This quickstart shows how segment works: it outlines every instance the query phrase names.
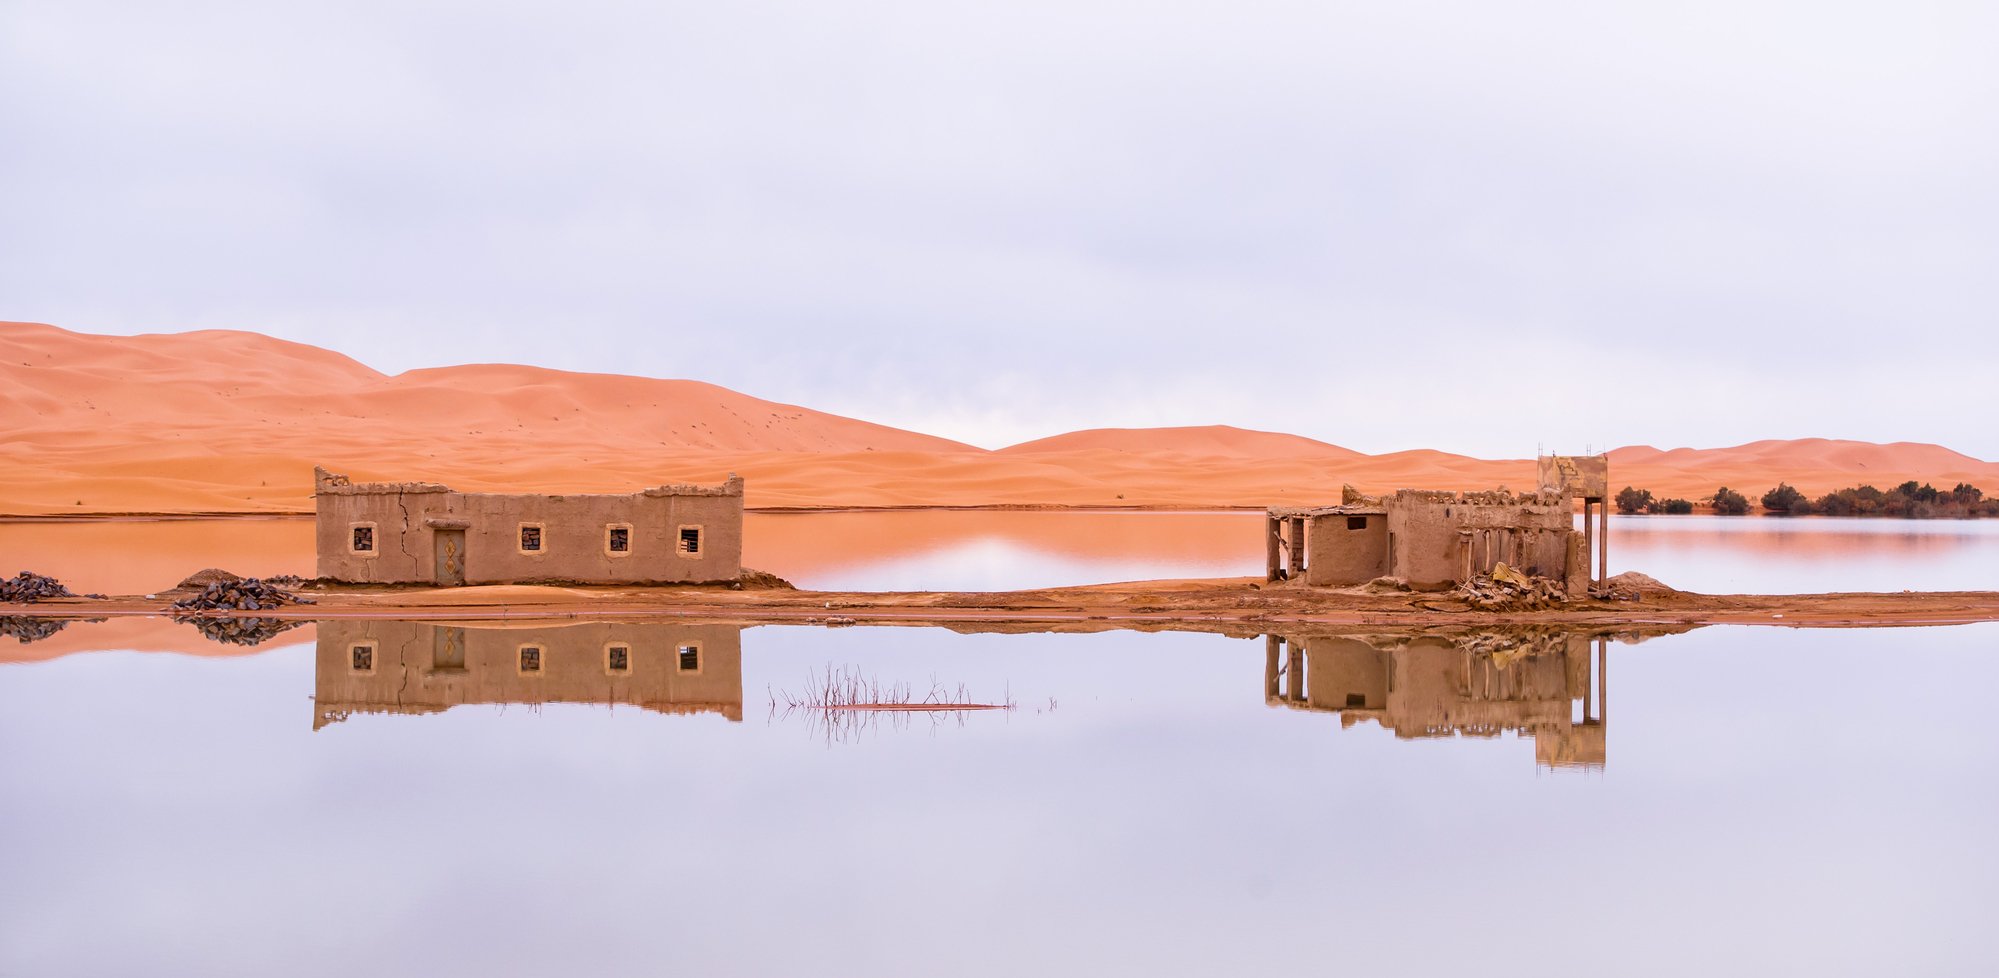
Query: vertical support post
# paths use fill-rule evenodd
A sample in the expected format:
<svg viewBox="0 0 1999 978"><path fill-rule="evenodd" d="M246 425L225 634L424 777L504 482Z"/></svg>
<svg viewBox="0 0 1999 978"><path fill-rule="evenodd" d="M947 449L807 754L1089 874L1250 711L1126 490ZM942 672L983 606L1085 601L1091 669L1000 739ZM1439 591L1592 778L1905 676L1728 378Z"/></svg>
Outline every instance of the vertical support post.
<svg viewBox="0 0 1999 978"><path fill-rule="evenodd" d="M1289 649L1287 681L1289 697L1293 702L1306 702L1305 673L1305 650L1302 642L1296 638L1286 639Z"/></svg>
<svg viewBox="0 0 1999 978"><path fill-rule="evenodd" d="M1280 535L1281 519L1277 516L1266 513L1266 583L1280 580L1283 575L1280 558Z"/></svg>
<svg viewBox="0 0 1999 978"><path fill-rule="evenodd" d="M1598 638L1597 661L1597 678L1598 684L1597 703L1598 719L1600 723L1607 722L1607 659L1608 637Z"/></svg>
<svg viewBox="0 0 1999 978"><path fill-rule="evenodd" d="M1289 573L1293 578L1303 576L1306 565L1306 519L1301 516L1294 516L1289 519L1290 527Z"/></svg>
<svg viewBox="0 0 1999 978"><path fill-rule="evenodd" d="M1584 497L1583 521L1584 525L1584 544L1582 557L1588 572L1586 576L1593 588L1596 583L1593 562L1595 551L1595 532L1591 509L1593 501L1592 497Z"/></svg>
<svg viewBox="0 0 1999 978"><path fill-rule="evenodd" d="M1582 721L1585 725L1594 721L1594 679L1590 668L1595 644L1593 639L1589 646L1585 646L1585 674Z"/></svg>
<svg viewBox="0 0 1999 978"><path fill-rule="evenodd" d="M1599 548L1598 561L1601 578L1606 583L1609 578L1607 560L1608 534L1608 499L1599 499L1598 503L1599 513L1599 523L1598 544Z"/></svg>
<svg viewBox="0 0 1999 978"><path fill-rule="evenodd" d="M1267 703L1277 699L1279 694L1280 650L1282 639L1274 634L1265 635L1266 644L1265 698Z"/></svg>

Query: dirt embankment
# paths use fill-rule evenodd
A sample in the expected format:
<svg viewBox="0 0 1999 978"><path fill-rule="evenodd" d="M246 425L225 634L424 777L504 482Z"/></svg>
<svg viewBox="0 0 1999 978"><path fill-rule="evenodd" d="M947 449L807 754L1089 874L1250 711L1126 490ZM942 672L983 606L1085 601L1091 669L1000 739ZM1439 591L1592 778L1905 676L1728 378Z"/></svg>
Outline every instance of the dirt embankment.
<svg viewBox="0 0 1999 978"><path fill-rule="evenodd" d="M1829 626L1955 624L1999 620L1999 592L1787 595L1715 595L1647 590L1632 600L1590 599L1537 610L1479 611L1462 594L1311 588L1236 578L1145 582L1009 592L823 592L776 589L502 586L450 588L333 585L303 589L317 605L237 613L302 620L365 617L434 620L699 617L749 623L1063 625L1103 628L1259 629L1289 623L1415 626L1461 624L1757 624ZM28 606L0 606L0 613L68 618L171 614L172 592L153 597L59 598Z"/></svg>

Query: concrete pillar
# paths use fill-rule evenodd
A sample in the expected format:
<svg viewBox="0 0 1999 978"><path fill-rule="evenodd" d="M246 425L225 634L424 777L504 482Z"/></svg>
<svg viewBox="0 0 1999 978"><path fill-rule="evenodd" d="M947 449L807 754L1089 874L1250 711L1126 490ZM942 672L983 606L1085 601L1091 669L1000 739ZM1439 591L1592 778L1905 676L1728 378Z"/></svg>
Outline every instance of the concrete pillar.
<svg viewBox="0 0 1999 978"><path fill-rule="evenodd" d="M1289 575L1294 578L1302 576L1306 566L1306 519L1300 515L1289 518L1290 533Z"/></svg>
<svg viewBox="0 0 1999 978"><path fill-rule="evenodd" d="M1282 521L1278 516L1266 514L1266 582L1274 582L1284 578L1280 555L1281 540L1280 536Z"/></svg>

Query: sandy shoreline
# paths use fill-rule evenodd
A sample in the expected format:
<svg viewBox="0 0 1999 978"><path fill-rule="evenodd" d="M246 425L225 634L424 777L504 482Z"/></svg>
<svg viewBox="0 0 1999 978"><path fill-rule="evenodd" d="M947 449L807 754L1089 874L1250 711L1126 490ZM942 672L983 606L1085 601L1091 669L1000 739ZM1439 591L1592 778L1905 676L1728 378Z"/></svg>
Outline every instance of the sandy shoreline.
<svg viewBox="0 0 1999 978"><path fill-rule="evenodd" d="M202 616L305 621L352 618L482 621L692 618L774 624L999 624L1238 629L1301 623L1369 626L1679 624L1758 624L1812 627L1960 624L1999 620L1999 592L1935 592L1736 595L1649 592L1636 601L1586 600L1547 610L1491 612L1473 610L1450 592L1424 593L1314 589L1291 585L1264 585L1252 578L1136 582L1004 592L839 592L709 587L580 587L505 585L446 589L339 585L301 591L319 603L267 611L201 612ZM173 615L172 601L186 592L163 592L153 597L61 598L30 604L0 604L0 614L69 620Z"/></svg>

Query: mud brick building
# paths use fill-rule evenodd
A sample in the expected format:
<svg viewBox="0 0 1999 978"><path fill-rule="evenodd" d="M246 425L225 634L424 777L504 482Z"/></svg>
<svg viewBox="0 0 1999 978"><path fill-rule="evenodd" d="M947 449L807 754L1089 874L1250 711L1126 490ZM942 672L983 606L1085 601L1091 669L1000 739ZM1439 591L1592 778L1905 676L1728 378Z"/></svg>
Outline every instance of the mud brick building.
<svg viewBox="0 0 1999 978"><path fill-rule="evenodd" d="M462 493L434 483L357 483L319 467L315 472L318 577L353 583L427 583L441 586L541 582L605 584L728 582L741 575L744 481L735 475L720 486L668 485L626 494L520 494Z"/></svg>

